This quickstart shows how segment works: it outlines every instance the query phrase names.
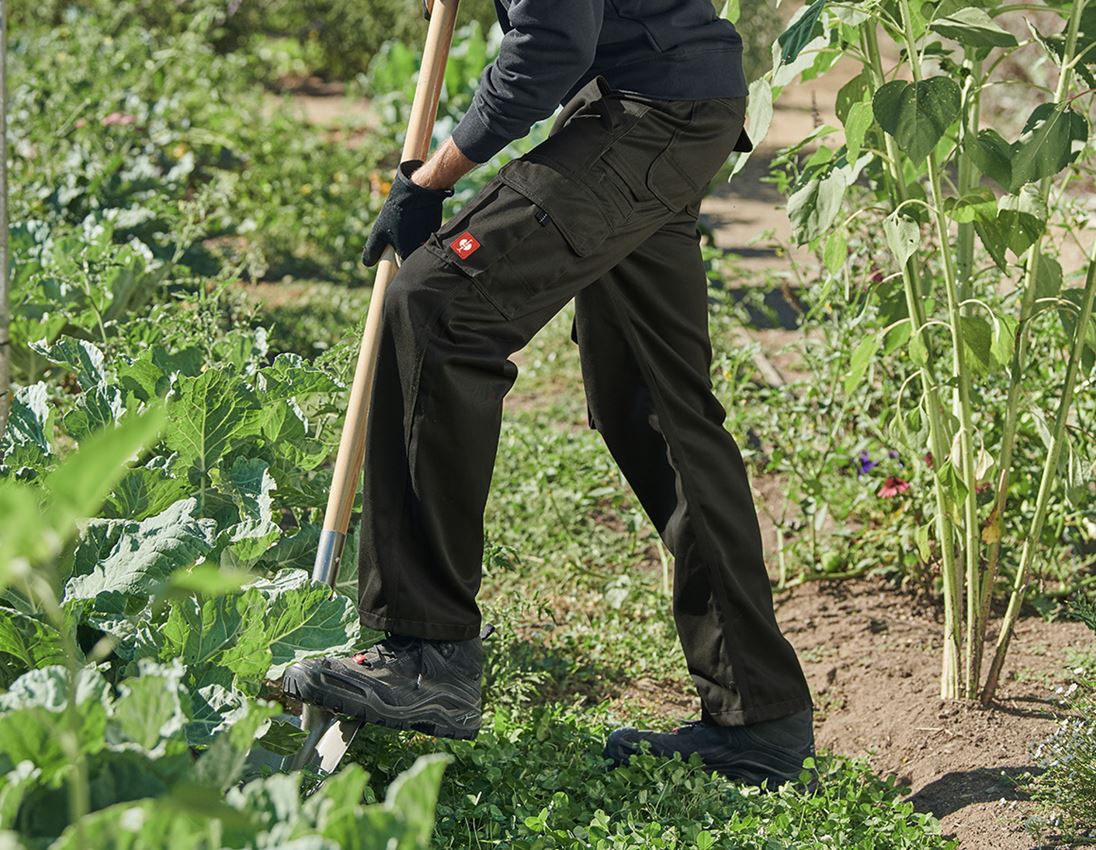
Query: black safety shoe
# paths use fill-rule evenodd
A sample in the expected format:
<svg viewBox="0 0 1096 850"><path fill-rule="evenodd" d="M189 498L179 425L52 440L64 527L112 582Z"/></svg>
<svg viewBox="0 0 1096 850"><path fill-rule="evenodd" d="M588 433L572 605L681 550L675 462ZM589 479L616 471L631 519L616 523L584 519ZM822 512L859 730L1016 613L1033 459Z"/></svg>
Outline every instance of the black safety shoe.
<svg viewBox="0 0 1096 850"><path fill-rule="evenodd" d="M774 790L785 782L797 780L803 768L804 760L815 755L812 716L812 709L806 709L798 713L769 721L742 726L719 726L702 722L688 723L668 733L661 733L625 728L614 731L608 739L604 755L618 765L626 763L631 756L641 752L640 742L647 741L652 755L671 757L678 752L685 761L694 753L698 754L708 770L719 772L732 780L758 786L767 780L767 789Z"/></svg>
<svg viewBox="0 0 1096 850"><path fill-rule="evenodd" d="M338 714L346 715L391 728L419 731L437 737L468 739L476 737L481 721L481 687L483 652L481 637L459 641L436 641L403 636L390 635L379 643L350 658L327 658L307 660L291 665L284 674L283 689L288 695Z"/></svg>

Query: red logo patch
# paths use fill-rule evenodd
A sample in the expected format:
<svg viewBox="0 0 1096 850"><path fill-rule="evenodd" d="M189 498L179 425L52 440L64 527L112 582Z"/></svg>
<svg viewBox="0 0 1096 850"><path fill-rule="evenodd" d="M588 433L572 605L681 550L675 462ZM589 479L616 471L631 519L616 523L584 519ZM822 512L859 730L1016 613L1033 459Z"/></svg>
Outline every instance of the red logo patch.
<svg viewBox="0 0 1096 850"><path fill-rule="evenodd" d="M457 254L460 259L464 260L481 247L481 243L469 232L465 231L450 243L449 247Z"/></svg>

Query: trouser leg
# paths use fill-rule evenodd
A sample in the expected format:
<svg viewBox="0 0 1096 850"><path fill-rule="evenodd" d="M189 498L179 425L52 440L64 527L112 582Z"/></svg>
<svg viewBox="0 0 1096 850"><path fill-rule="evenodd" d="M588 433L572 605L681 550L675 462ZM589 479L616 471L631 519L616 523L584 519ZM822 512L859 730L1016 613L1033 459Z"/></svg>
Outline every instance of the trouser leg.
<svg viewBox="0 0 1096 850"><path fill-rule="evenodd" d="M368 439L359 571L359 604L362 622L368 627L434 639L466 639L476 636L481 621L475 598L479 587L483 542L483 516L499 438L502 403L518 372L508 355L519 349L565 302L542 309L512 322L503 318L468 279L437 261L432 254L420 250L409 258L391 285L386 299L384 327Z"/></svg>
<svg viewBox="0 0 1096 850"><path fill-rule="evenodd" d="M525 157L506 166L469 205L408 259L389 288L367 446L359 573L359 612L364 625L431 639L472 638L481 624L475 600L481 573L483 516L498 441L503 397L514 382L517 367L509 360L566 302L623 261L699 194L740 138L745 101L663 102L635 100L588 86L552 137Z"/></svg>
<svg viewBox="0 0 1096 850"><path fill-rule="evenodd" d="M695 208L676 217L598 281L576 296L576 328L584 379L593 421L675 559L673 606L677 628L690 671L702 699L706 717L722 726L753 723L790 714L810 706L809 691L794 651L777 627L755 509L742 457L731 435L723 427L725 412L710 388L711 353L707 325L707 283L695 232Z"/></svg>

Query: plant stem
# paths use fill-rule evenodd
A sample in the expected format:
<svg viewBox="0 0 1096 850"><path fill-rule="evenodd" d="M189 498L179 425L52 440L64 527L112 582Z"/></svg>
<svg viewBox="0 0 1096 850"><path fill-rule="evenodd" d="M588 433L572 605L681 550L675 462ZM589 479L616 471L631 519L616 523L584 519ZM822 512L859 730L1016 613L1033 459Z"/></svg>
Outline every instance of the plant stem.
<svg viewBox="0 0 1096 850"><path fill-rule="evenodd" d="M934 476L934 491L936 506L936 524L940 545L943 592L945 609L940 693L942 698L958 697L960 630L957 616L960 605L961 589L955 564L954 533L945 492L938 476ZM947 456L948 439L934 373L936 358L931 341L926 337L923 344L927 353L926 365L919 368L919 376L928 411L930 447L937 465ZM906 300L914 334L921 334L927 323L919 269L912 259L902 269ZM907 200L907 193L901 176L900 154L893 138L888 134L883 134L887 157L885 172L891 196L901 204ZM875 89L880 88L886 81L881 59L876 24L868 21L862 28L864 52L868 59Z"/></svg>
<svg viewBox="0 0 1096 850"><path fill-rule="evenodd" d="M1088 327L1092 320L1093 304L1096 299L1096 249L1089 259L1089 266L1074 338L1050 446L1044 466L1034 514L1029 532L1026 536L1012 591L982 695L982 701L987 704L992 701L1026 590L1027 578L1042 531L1049 504L1050 493L1055 483L1062 445L1066 438L1066 426L1073 399L1081 357L1084 351Z"/></svg>
<svg viewBox="0 0 1096 850"><path fill-rule="evenodd" d="M986 527L992 534L980 592L978 615L983 631L988 620L993 591L999 566L1004 513L1006 508L1012 461L1018 427L1020 386L1027 355L1028 341L1027 330L1033 317L1037 295L1037 281L1042 260L1042 248L1046 235L1044 231L1029 250L1023 284L1020 312L1010 365L1010 380L1006 398L1000 453L997 462L998 472L994 502ZM1060 104L1067 98L1073 79L1073 58L1076 53L1081 17L1087 0L1078 0L1071 11L1062 68L1055 94L1055 103ZM1054 182L1051 176L1042 180L1039 187L1040 202L1046 205ZM992 690L987 683L986 689L992 699Z"/></svg>
<svg viewBox="0 0 1096 850"><path fill-rule="evenodd" d="M960 423L959 438L962 476L966 490L963 502L963 552L966 578L966 613L962 694L972 700L977 694L977 678L972 679L973 648L977 637L974 630L978 600L980 542L971 407L971 378L966 362L960 307L958 275L955 256L951 252L950 228L944 209L942 193L942 170L935 150L927 157L933 215L943 262L944 282L953 346L953 369L958 383L953 395L953 409ZM914 79L918 83L922 78L921 58L917 51L909 0L900 0L907 49Z"/></svg>
<svg viewBox="0 0 1096 850"><path fill-rule="evenodd" d="M974 49L966 48L966 63L970 70L964 100L964 117L960 127L960 140L958 162L958 192L960 197L967 195L975 188L980 175L979 171L965 151L967 141L976 137L980 126L981 91L984 80L983 62L975 57ZM972 297L972 285L975 245L975 230L973 222L959 224L957 240L959 299L962 305ZM963 307L964 312L969 308Z"/></svg>

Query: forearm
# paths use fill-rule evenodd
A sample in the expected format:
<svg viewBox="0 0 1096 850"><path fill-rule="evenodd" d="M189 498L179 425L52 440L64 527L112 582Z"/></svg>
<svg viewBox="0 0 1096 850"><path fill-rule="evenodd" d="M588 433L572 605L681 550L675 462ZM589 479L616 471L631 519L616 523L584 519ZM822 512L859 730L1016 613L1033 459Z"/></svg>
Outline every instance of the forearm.
<svg viewBox="0 0 1096 850"><path fill-rule="evenodd" d="M411 179L417 185L433 189L451 189L457 181L475 167L477 163L467 158L451 139L447 139L433 155L420 167L413 172Z"/></svg>

